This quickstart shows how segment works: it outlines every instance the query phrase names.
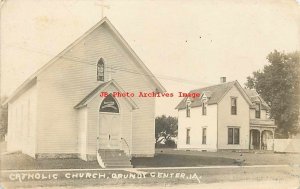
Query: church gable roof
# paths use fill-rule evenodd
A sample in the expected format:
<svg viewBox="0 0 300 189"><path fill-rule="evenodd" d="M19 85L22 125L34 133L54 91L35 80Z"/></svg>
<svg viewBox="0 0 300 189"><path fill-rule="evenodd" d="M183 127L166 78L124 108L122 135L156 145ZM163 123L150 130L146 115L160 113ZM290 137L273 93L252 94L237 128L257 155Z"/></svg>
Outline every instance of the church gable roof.
<svg viewBox="0 0 300 189"><path fill-rule="evenodd" d="M4 105L6 104L26 88L26 87L31 81L37 77L45 70L60 58L63 56L79 43L83 40L96 29L100 26L104 24L106 24L108 27L116 37L116 38L124 47L135 60L134 62L136 62L141 69L145 72L145 76L154 84L159 92L165 92L166 90L152 73L146 66L133 50L117 30L105 16L104 18L95 25L76 40L72 43L60 53L39 69L20 85L13 93L3 104Z"/></svg>
<svg viewBox="0 0 300 189"><path fill-rule="evenodd" d="M78 109L85 106L93 99L97 96L100 94L98 93L105 91L105 90L108 86L113 85L119 92L124 93L125 91L119 86L115 80L110 80L110 81L102 83L99 85L93 90L85 97L76 105L73 107L76 109ZM129 97L121 97L123 98L131 105L133 109L138 109L138 107L134 101Z"/></svg>
<svg viewBox="0 0 300 189"><path fill-rule="evenodd" d="M251 104L251 102L249 98L245 93L241 86L240 85L237 81L231 81L233 82L229 82L211 86L206 87L198 89L191 90L190 93L199 93L202 95L199 97L195 98L191 98L191 107L197 107L202 106L202 101L201 99L204 93L208 98L207 101L207 104L215 104L219 103L228 91L235 85L242 94L248 103ZM187 98L184 98L177 106L175 109L185 109L186 105L185 103Z"/></svg>

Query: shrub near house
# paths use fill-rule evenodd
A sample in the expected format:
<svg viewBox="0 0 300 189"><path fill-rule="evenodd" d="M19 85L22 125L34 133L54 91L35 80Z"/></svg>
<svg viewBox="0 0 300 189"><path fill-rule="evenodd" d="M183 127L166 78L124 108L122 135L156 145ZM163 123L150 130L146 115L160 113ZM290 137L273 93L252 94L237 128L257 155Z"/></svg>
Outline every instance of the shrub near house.
<svg viewBox="0 0 300 189"><path fill-rule="evenodd" d="M4 107L0 106L0 142L5 140L5 136L7 132L8 116L7 118L8 114L7 107Z"/></svg>
<svg viewBox="0 0 300 189"><path fill-rule="evenodd" d="M161 147L165 147L174 148L176 147L175 137L177 137L178 129L178 119L175 117L167 116L163 115L155 118L155 130L156 146L157 148Z"/></svg>

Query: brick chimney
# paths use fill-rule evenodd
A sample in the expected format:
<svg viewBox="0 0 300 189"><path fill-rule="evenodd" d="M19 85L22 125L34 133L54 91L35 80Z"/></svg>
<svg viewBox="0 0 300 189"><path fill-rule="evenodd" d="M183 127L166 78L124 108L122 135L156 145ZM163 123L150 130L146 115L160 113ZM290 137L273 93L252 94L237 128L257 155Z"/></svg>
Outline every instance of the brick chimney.
<svg viewBox="0 0 300 189"><path fill-rule="evenodd" d="M220 77L220 83L226 83L226 77Z"/></svg>

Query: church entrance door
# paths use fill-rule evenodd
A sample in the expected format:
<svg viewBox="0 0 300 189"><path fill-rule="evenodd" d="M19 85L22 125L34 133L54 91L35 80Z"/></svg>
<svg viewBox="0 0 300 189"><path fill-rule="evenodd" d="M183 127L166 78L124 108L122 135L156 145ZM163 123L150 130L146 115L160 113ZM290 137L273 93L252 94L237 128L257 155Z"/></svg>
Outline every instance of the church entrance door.
<svg viewBox="0 0 300 189"><path fill-rule="evenodd" d="M119 149L120 141L120 115L118 114L100 113L99 127L99 148L102 149Z"/></svg>
<svg viewBox="0 0 300 189"><path fill-rule="evenodd" d="M121 123L120 121L119 106L116 100L112 95L107 95L109 96L105 97L100 106L99 113L99 127L98 132L99 130L98 137L98 149L120 149L120 138L121 140L120 133L120 128Z"/></svg>

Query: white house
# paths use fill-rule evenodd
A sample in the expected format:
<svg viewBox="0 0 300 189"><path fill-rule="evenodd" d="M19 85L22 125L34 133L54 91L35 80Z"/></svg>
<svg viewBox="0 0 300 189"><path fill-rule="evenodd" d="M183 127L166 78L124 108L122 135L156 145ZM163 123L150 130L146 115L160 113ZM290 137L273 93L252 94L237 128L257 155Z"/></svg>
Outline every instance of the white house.
<svg viewBox="0 0 300 189"><path fill-rule="evenodd" d="M126 154L132 156L153 156L155 151L155 98L121 97L113 97L113 92L131 92L136 93L141 92L165 92L164 88L130 47L107 18L103 19L30 77L8 98L4 104L8 104L8 150L13 151L18 150L35 158L48 157L46 158L59 157L63 158L70 157L79 157L84 160L94 160L98 156L98 160L102 162L103 166L125 166ZM114 163L113 158L120 158L119 163ZM101 95L103 93L111 94L107 96Z"/></svg>
<svg viewBox="0 0 300 189"><path fill-rule="evenodd" d="M221 80L221 84L216 85L190 91L190 93L200 93L200 97L196 98L185 98L177 105L176 109L178 109L178 149L188 149L208 151L215 151L225 149L267 149L267 139L274 138L275 125L274 120L268 118L267 113L269 107L264 100L260 97L256 91L252 90L243 89L237 81L229 82L226 83L226 78L222 77Z"/></svg>

